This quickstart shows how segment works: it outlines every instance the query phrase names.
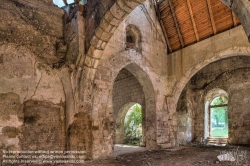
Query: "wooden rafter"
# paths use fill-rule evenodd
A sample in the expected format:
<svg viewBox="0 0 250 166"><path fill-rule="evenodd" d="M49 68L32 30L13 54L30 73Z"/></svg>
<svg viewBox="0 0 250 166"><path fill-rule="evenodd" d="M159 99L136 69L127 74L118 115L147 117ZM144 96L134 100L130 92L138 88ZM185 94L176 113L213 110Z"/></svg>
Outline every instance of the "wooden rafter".
<svg viewBox="0 0 250 166"><path fill-rule="evenodd" d="M210 0L205 0L207 1L207 5L209 12L209 14L211 22L214 35L217 34L217 29L216 28L214 19L211 6Z"/></svg>
<svg viewBox="0 0 250 166"><path fill-rule="evenodd" d="M231 12L233 24L235 26L237 26L237 23L236 16L232 10Z"/></svg>
<svg viewBox="0 0 250 166"><path fill-rule="evenodd" d="M174 8L172 2L172 0L167 1L169 2L170 7L171 11L174 21L177 31L178 35L182 48L184 47L184 43L183 38L181 34L179 25L178 24L177 18L175 14Z"/></svg>
<svg viewBox="0 0 250 166"><path fill-rule="evenodd" d="M167 44L167 46L170 52L172 52L172 50L168 37L167 33L165 29L165 27L161 18L161 15L159 11L159 6L158 8L157 4L155 0L152 2L154 2L154 6L159 20L161 28L163 32L164 38Z"/></svg>
<svg viewBox="0 0 250 166"><path fill-rule="evenodd" d="M196 40L199 41L199 36L196 25L194 18L193 12L191 7L190 0L185 1L187 2L189 12L190 16L193 26L193 27L195 34Z"/></svg>

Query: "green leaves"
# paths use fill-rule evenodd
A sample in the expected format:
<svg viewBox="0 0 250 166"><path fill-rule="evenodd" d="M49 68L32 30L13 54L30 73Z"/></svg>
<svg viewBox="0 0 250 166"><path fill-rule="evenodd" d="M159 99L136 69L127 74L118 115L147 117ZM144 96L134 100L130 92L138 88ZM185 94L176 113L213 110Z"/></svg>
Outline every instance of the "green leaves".
<svg viewBox="0 0 250 166"><path fill-rule="evenodd" d="M134 104L128 112L125 118L124 126L126 138L125 137L125 142L133 142L133 140L138 139L142 137L142 128L141 130L142 124L142 113L141 106L138 104Z"/></svg>

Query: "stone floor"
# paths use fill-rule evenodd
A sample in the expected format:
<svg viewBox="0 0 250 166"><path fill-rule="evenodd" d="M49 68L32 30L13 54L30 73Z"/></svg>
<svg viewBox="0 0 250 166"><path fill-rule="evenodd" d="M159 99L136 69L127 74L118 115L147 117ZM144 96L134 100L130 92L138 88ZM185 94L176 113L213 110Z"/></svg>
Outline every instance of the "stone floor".
<svg viewBox="0 0 250 166"><path fill-rule="evenodd" d="M116 144L114 147L114 156L125 154L136 152L146 151L146 149L147 148L143 147L128 145L120 144Z"/></svg>
<svg viewBox="0 0 250 166"><path fill-rule="evenodd" d="M156 150L152 150L152 151L139 148L128 147L124 146L115 146L115 156L104 159L91 161L87 161L84 165L89 166L214 166L212 165L219 166L237 165L236 164L243 166L250 166L250 147L239 146L226 146L222 147L214 146L199 146L194 145L190 146L184 146L173 149ZM222 162L218 162L217 156L224 152L235 152L238 151L238 163L226 161ZM245 155L240 156L242 152L246 152ZM124 147L124 151L122 150Z"/></svg>

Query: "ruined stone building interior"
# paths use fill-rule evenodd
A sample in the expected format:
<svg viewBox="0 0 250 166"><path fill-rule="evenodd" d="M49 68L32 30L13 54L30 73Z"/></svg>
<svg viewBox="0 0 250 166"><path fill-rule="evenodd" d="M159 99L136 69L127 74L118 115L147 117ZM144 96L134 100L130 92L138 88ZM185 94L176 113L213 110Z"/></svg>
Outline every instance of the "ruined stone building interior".
<svg viewBox="0 0 250 166"><path fill-rule="evenodd" d="M250 2L246 0L90 0L72 1L65 3L61 0L1 0L0 13L0 161L3 161L3 151L16 150L74 150L86 152L85 159L91 162L114 156L115 144L124 144L124 122L125 116L131 106L137 103L141 105L142 113L142 138L140 144L145 150L136 155L141 156L145 153L171 153L168 158L175 157L172 161L180 162L177 154L182 152L181 148L190 148L211 147L218 148L214 156L218 155L221 148L234 145L248 147L250 143ZM137 161L137 165L154 165L166 162L168 157L162 157L156 161L154 157L151 161ZM115 159L115 161L127 165L136 165L134 159ZM223 136L213 130L215 126L227 129ZM224 121L214 113L217 109L225 117ZM174 156L169 149L180 149ZM186 161L192 164L196 159Z"/></svg>

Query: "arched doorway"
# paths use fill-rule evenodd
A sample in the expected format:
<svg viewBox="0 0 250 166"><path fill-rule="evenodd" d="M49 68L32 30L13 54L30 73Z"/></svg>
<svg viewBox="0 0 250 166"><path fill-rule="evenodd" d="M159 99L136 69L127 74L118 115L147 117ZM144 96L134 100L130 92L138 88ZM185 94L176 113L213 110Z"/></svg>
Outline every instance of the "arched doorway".
<svg viewBox="0 0 250 166"><path fill-rule="evenodd" d="M142 146L143 139L142 128L142 108L140 104L132 102L125 104L125 106L123 106L119 112L117 117L116 120L115 137L114 144L125 144L138 146L140 145Z"/></svg>
<svg viewBox="0 0 250 166"><path fill-rule="evenodd" d="M96 72L95 81L95 90L93 100L93 113L94 118L93 127L94 133L93 131L94 142L98 142L93 145L93 158L96 158L102 156L112 155L114 151L114 143L116 138L115 134L116 124L115 120L117 116L120 109L126 104L130 102L134 102L139 104L142 106L143 122L142 126L144 135L143 140L145 145L147 149L153 149L157 148L156 135L156 122L155 124L156 116L156 100L155 91L152 84L151 80L147 72L144 68L140 63L134 63L127 59L127 52L123 52L125 53L106 60L108 61L103 61L98 68ZM133 88L126 87L126 85L140 86L139 91L138 91ZM129 83L125 84L121 82L127 79L132 79ZM130 95L117 95L115 94L121 94L122 89L123 91ZM140 92L141 97L137 98L135 94ZM113 68L106 68L112 64ZM100 153L100 148L102 150Z"/></svg>
<svg viewBox="0 0 250 166"><path fill-rule="evenodd" d="M133 138L132 139L133 136L135 140L135 135L131 133L129 136L129 132L135 132L138 124L133 125L134 122L130 122L136 120L132 118L138 118L140 115L141 125L142 131L144 131L145 125L145 95L143 89L143 87L134 75L129 71L125 68L123 68L119 73L116 78L113 87L113 121L115 122L114 139L114 144L132 144ZM136 107L140 109L141 113L142 114L136 113ZM141 145L145 145L145 142L141 138L140 142ZM143 136L144 132L142 132ZM133 117L136 116L138 117ZM130 137L132 138L127 138ZM139 141L138 144L139 146Z"/></svg>

